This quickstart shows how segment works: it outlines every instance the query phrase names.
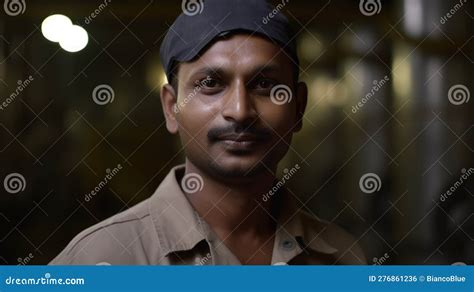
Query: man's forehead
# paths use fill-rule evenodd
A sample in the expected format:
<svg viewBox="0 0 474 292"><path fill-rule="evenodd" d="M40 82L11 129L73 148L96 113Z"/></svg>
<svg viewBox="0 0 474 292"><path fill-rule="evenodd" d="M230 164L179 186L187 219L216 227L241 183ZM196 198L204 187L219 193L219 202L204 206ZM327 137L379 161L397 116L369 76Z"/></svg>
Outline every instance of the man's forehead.
<svg viewBox="0 0 474 292"><path fill-rule="evenodd" d="M280 46L263 37L253 35L237 34L227 38L217 40L198 56L194 61L182 65L193 71L203 71L209 69L225 69L229 66L235 66L240 65L256 69L269 71L274 70L280 70L284 54Z"/></svg>

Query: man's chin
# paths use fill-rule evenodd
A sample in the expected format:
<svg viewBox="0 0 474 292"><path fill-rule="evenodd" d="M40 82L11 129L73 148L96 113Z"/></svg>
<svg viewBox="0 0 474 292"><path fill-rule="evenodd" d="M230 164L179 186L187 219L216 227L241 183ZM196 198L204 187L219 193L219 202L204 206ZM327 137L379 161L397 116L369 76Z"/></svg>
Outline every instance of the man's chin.
<svg viewBox="0 0 474 292"><path fill-rule="evenodd" d="M224 179L236 180L249 179L254 178L262 174L268 170L259 159L259 161L246 161L246 159L237 159L234 161L212 161L209 166L212 173L214 175Z"/></svg>

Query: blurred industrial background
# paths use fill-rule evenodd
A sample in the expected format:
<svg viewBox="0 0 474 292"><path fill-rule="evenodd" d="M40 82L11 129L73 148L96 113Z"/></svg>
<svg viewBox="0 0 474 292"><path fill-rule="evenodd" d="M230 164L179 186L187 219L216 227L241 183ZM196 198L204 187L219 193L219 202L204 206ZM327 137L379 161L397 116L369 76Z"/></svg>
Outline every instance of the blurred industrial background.
<svg viewBox="0 0 474 292"><path fill-rule="evenodd" d="M319 1L285 0L273 2L294 24L301 60L301 78L309 85L309 103L302 131L296 135L292 147L281 164L281 170L298 163L302 169L286 185L314 214L343 226L355 236L364 249L370 264L474 264L473 116L474 72L474 12L472 1L452 0L349 1L335 0ZM159 98L159 90L165 79L158 57L159 46L167 29L182 10L182 1L139 0L135 1L6 0L0 12L0 264L47 264L80 231L149 197L172 167L184 161L179 140L166 131ZM42 27L43 20L54 14L64 14L83 29L68 42L59 44L48 40ZM84 197L97 187L107 174L114 177L92 199ZM106 99L99 100L92 95L99 88L108 90ZM49 26L54 38L54 23Z"/></svg>

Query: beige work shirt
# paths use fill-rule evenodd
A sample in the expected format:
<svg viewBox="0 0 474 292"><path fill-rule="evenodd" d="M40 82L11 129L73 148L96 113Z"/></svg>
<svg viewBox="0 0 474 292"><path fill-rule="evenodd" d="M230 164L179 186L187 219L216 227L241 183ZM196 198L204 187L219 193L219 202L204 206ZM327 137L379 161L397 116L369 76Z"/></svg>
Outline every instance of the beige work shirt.
<svg viewBox="0 0 474 292"><path fill-rule="evenodd" d="M55 265L199 265L241 265L240 261L236 257L215 234L207 223L196 213L178 184L184 174L184 164L173 168L151 197L131 208L99 223L81 232L67 246L50 264ZM286 189L283 194L289 199L284 201L277 225L272 257L272 264L306 265L329 264L366 264L364 254L351 235L337 226L314 217L299 209Z"/></svg>

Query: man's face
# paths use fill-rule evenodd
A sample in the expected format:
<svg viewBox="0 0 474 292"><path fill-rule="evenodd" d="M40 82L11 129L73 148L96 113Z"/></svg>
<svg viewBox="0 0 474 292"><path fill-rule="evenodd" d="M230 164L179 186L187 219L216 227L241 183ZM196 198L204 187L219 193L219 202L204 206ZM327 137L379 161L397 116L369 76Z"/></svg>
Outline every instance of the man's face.
<svg viewBox="0 0 474 292"><path fill-rule="evenodd" d="M264 171L274 170L287 151L292 138L292 134L301 128L301 120L306 104L306 87L302 84L295 85L294 66L290 58L280 51L280 47L261 37L238 34L216 42L195 61L181 64L179 68L178 81L178 96L174 103L175 108L167 109L167 128L172 133L179 132L186 156L199 169L211 175L229 179L250 178ZM291 101L287 103L276 102L271 96L272 88L278 85L285 85L291 88ZM168 90L162 90L162 96L168 94L172 87L167 86Z"/></svg>

